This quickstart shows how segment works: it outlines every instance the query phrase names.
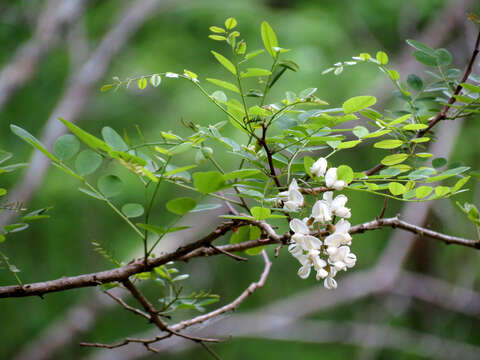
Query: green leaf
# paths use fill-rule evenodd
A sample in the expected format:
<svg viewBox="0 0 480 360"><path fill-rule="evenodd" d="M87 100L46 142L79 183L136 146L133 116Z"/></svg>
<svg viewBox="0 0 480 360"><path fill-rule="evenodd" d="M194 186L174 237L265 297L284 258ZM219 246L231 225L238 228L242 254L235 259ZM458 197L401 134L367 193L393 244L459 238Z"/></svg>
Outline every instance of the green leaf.
<svg viewBox="0 0 480 360"><path fill-rule="evenodd" d="M12 132L41 152L53 161L57 163L60 161L51 153L44 147L44 145L31 134L29 132L18 126L11 124L10 127Z"/></svg>
<svg viewBox="0 0 480 360"><path fill-rule="evenodd" d="M206 194L220 190L225 184L225 181L222 174L217 171L211 171L207 172L197 172L193 174L193 182L196 189L202 194Z"/></svg>
<svg viewBox="0 0 480 360"><path fill-rule="evenodd" d="M446 159L442 157L440 158L436 158L432 160L432 166L435 168L439 168L447 164L447 159Z"/></svg>
<svg viewBox="0 0 480 360"><path fill-rule="evenodd" d="M351 141L341 142L342 143L338 144L337 149L347 149L355 147L357 145L363 141L360 140L355 140Z"/></svg>
<svg viewBox="0 0 480 360"><path fill-rule="evenodd" d="M161 84L161 80L162 80L160 75L159 74L155 74L150 77L150 82L153 87L157 87Z"/></svg>
<svg viewBox="0 0 480 360"><path fill-rule="evenodd" d="M400 79L400 77L399 73L395 70L391 69L392 70L388 70L387 73L391 79L395 81Z"/></svg>
<svg viewBox="0 0 480 360"><path fill-rule="evenodd" d="M7 194L7 190L3 188L0 188L0 196L3 196Z"/></svg>
<svg viewBox="0 0 480 360"><path fill-rule="evenodd" d="M209 35L208 37L211 39L218 41L225 41L228 39L224 36L216 35Z"/></svg>
<svg viewBox="0 0 480 360"><path fill-rule="evenodd" d="M396 196L404 194L407 190L404 185L401 184L397 182L391 182L388 184L388 188L392 195Z"/></svg>
<svg viewBox="0 0 480 360"><path fill-rule="evenodd" d="M184 215L195 208L197 201L191 198L187 197L183 197L181 198L177 198L169 201L166 205L167 210L175 214L180 215Z"/></svg>
<svg viewBox="0 0 480 360"><path fill-rule="evenodd" d="M430 141L430 138L428 137L421 137L419 138L415 138L410 140L411 142L416 143L421 143Z"/></svg>
<svg viewBox="0 0 480 360"><path fill-rule="evenodd" d="M83 193L96 199L104 201L106 199L103 196L96 193L88 189L80 187L78 190Z"/></svg>
<svg viewBox="0 0 480 360"><path fill-rule="evenodd" d="M214 26L210 26L209 29L211 32L218 33L225 33L226 31L226 30L220 27Z"/></svg>
<svg viewBox="0 0 480 360"><path fill-rule="evenodd" d="M425 124L407 124L402 127L403 130L409 130L413 131L426 129L429 126Z"/></svg>
<svg viewBox="0 0 480 360"><path fill-rule="evenodd" d="M383 158L381 161L382 164L388 166L395 165L401 163L407 159L408 158L408 154L392 154L394 155L389 155Z"/></svg>
<svg viewBox="0 0 480 360"><path fill-rule="evenodd" d="M270 209L256 206L257 207L252 207L250 210L251 214L254 218L258 220L262 220L266 219L271 215L271 211Z"/></svg>
<svg viewBox="0 0 480 360"><path fill-rule="evenodd" d="M355 136L356 136L360 139L369 134L369 130L363 126L355 126L352 131Z"/></svg>
<svg viewBox="0 0 480 360"><path fill-rule="evenodd" d="M419 199L425 198L427 196L433 191L433 188L429 186L421 186L416 189L416 197Z"/></svg>
<svg viewBox="0 0 480 360"><path fill-rule="evenodd" d="M127 203L122 206L121 210L123 214L129 218L133 218L138 217L144 214L144 209L142 205L137 203Z"/></svg>
<svg viewBox="0 0 480 360"><path fill-rule="evenodd" d="M146 78L142 77L143 78L138 79L137 84L138 88L142 90L146 88L148 84L148 83Z"/></svg>
<svg viewBox="0 0 480 360"><path fill-rule="evenodd" d="M101 165L102 161L102 157L97 153L90 149L86 149L79 153L75 161L75 167L79 175L83 176L88 175L94 172Z"/></svg>
<svg viewBox="0 0 480 360"><path fill-rule="evenodd" d="M376 98L372 96L358 96L349 99L343 103L342 107L345 114L349 114L351 113L356 112L374 105L376 102Z"/></svg>
<svg viewBox="0 0 480 360"><path fill-rule="evenodd" d="M148 224L140 223L136 223L136 224L138 227L148 231L162 235L166 234L168 232L167 229L164 228L159 226Z"/></svg>
<svg viewBox="0 0 480 360"><path fill-rule="evenodd" d="M344 180L346 184L347 184L351 183L354 177L354 174L353 169L346 165L340 165L337 169L337 176L339 180Z"/></svg>
<svg viewBox="0 0 480 360"><path fill-rule="evenodd" d="M237 25L237 20L235 18L231 17L226 19L225 24L226 29L229 30L234 29Z"/></svg>
<svg viewBox="0 0 480 360"><path fill-rule="evenodd" d="M409 39L410 40L406 40L407 44L419 51L433 57L435 56L435 50L427 45L424 44L418 41Z"/></svg>
<svg viewBox="0 0 480 360"><path fill-rule="evenodd" d="M237 73L235 66L227 58L220 54L214 51L211 51L211 52L220 64L223 66L234 75L238 74Z"/></svg>
<svg viewBox="0 0 480 360"><path fill-rule="evenodd" d="M312 174L310 168L311 168L315 161L312 157L308 156L306 156L303 158L304 164L304 168L306 173L311 177L312 177Z"/></svg>
<svg viewBox="0 0 480 360"><path fill-rule="evenodd" d="M113 197L121 193L124 187L124 185L120 178L114 175L103 175L98 181L98 187L101 193L107 198Z"/></svg>
<svg viewBox="0 0 480 360"><path fill-rule="evenodd" d="M278 47L278 41L275 33L271 26L270 26L268 22L264 21L263 21L261 25L261 35L265 48L273 58L277 58L277 51L273 49L277 47Z"/></svg>
<svg viewBox="0 0 480 360"><path fill-rule="evenodd" d="M435 194L437 197L441 197L446 195L446 194L450 193L450 187L446 186L439 186L435 187Z"/></svg>
<svg viewBox="0 0 480 360"><path fill-rule="evenodd" d="M244 178L251 177L260 173L261 173L261 171L257 169L239 169L241 170L237 170L224 174L223 176L225 181L226 181L237 178Z"/></svg>
<svg viewBox="0 0 480 360"><path fill-rule="evenodd" d="M103 85L100 89L101 92L105 92L115 87L115 85L111 84L107 84Z"/></svg>
<svg viewBox="0 0 480 360"><path fill-rule="evenodd" d="M233 84L226 81L221 80L212 78L206 78L206 80L218 86L222 87L226 89L237 93L240 94L238 87Z"/></svg>
<svg viewBox="0 0 480 360"><path fill-rule="evenodd" d="M115 150L126 152L129 148L128 146L122 138L115 130L110 127L104 127L102 130L102 136L105 142L109 145Z"/></svg>
<svg viewBox="0 0 480 360"><path fill-rule="evenodd" d="M95 150L101 150L107 153L109 153L112 149L108 144L96 137L88 133L80 128L74 124L62 118L58 118L69 130L83 142L88 146Z"/></svg>
<svg viewBox="0 0 480 360"><path fill-rule="evenodd" d="M242 78L254 77L258 77L271 75L271 71L269 70L264 69L260 68L247 68L247 70L246 72L242 72L241 75Z"/></svg>
<svg viewBox="0 0 480 360"><path fill-rule="evenodd" d="M196 212L212 210L222 207L222 205L220 204L199 204L192 210L190 211L192 212Z"/></svg>
<svg viewBox="0 0 480 360"><path fill-rule="evenodd" d="M178 155L183 153L191 149L193 145L191 142L184 142L184 143L177 145L169 149L167 153L170 156Z"/></svg>
<svg viewBox="0 0 480 360"><path fill-rule="evenodd" d="M458 191L468 182L471 177L470 176L466 176L456 182L451 191L452 195L453 194Z"/></svg>
<svg viewBox="0 0 480 360"><path fill-rule="evenodd" d="M70 159L78 152L80 147L80 143L75 136L70 134L66 134L59 137L56 141L53 149L55 154L57 155L60 160L65 161Z"/></svg>
<svg viewBox="0 0 480 360"><path fill-rule="evenodd" d="M237 244L246 241L250 239L249 233L250 235L250 226L243 226L234 231L231 237L230 238L230 244Z"/></svg>
<svg viewBox="0 0 480 360"><path fill-rule="evenodd" d="M227 102L228 99L226 95L223 91L217 90L211 94L211 97L215 99L218 102L223 103Z"/></svg>
<svg viewBox="0 0 480 360"><path fill-rule="evenodd" d="M11 224L4 226L4 230L7 234L10 233L18 232L26 229L30 226L29 225L25 223L14 223L16 224Z"/></svg>
<svg viewBox="0 0 480 360"><path fill-rule="evenodd" d="M432 56L420 51L415 51L414 50L413 55L417 61L425 65L430 66L437 66L437 58L434 56Z"/></svg>
<svg viewBox="0 0 480 360"><path fill-rule="evenodd" d="M4 242L6 239L6 238L1 232L0 234L0 243Z"/></svg>
<svg viewBox="0 0 480 360"><path fill-rule="evenodd" d="M197 167L197 165L189 165L187 166L176 168L167 172L163 175L168 176L169 176L186 171L193 168Z"/></svg>
<svg viewBox="0 0 480 360"><path fill-rule="evenodd" d="M262 48L261 50L257 50L249 53L245 55L245 60L249 60L259 55L265 51Z"/></svg>
<svg viewBox="0 0 480 360"><path fill-rule="evenodd" d="M386 149L392 149L400 147L403 143L404 142L400 140L396 140L392 139L393 140L385 140L377 142L374 145L375 148Z"/></svg>
<svg viewBox="0 0 480 360"><path fill-rule="evenodd" d="M406 114L404 115L399 117L393 120L389 123L388 122L388 126L392 126L397 125L407 120L408 119L413 115L410 114Z"/></svg>
<svg viewBox="0 0 480 360"><path fill-rule="evenodd" d="M423 82L421 79L421 78L414 74L409 74L407 78L407 83L410 87L411 88L416 91L420 91L423 87Z"/></svg>
<svg viewBox="0 0 480 360"><path fill-rule="evenodd" d="M432 153L422 152L420 153L418 153L414 154L418 157L423 158L429 158L433 156L433 154Z"/></svg>
<svg viewBox="0 0 480 360"><path fill-rule="evenodd" d="M435 50L435 54L437 59L437 64L440 66L446 66L450 65L452 61L452 57L451 53L447 50L443 48L442 48Z"/></svg>
<svg viewBox="0 0 480 360"><path fill-rule="evenodd" d="M384 65L388 64L389 60L388 56L385 52L381 51L378 51L376 55L376 59L380 64Z"/></svg>
<svg viewBox="0 0 480 360"><path fill-rule="evenodd" d="M373 138L380 137L386 134L391 132L393 130L387 129L383 130L381 130L374 132L373 132L363 137L365 138L363 139L368 138Z"/></svg>
<svg viewBox="0 0 480 360"><path fill-rule="evenodd" d="M11 153L1 150L0 151L0 164L10 159L13 155Z"/></svg>

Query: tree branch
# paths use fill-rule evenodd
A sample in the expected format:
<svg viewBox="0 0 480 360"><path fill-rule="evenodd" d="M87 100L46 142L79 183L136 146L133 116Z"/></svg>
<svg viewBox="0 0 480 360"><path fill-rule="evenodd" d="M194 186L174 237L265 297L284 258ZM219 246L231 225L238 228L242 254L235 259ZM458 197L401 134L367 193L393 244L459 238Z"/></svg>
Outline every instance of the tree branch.
<svg viewBox="0 0 480 360"><path fill-rule="evenodd" d="M23 287L18 285L12 286L0 287L0 298L14 297L37 296L52 292L57 292L75 288L94 286L112 282L122 282L130 276L147 271L171 261L186 261L193 257L213 255L226 252L228 253L271 244L286 243L290 237L289 232L279 236L268 223L261 221L247 221L243 220L239 222L230 221L219 225L216 230L199 240L180 248L173 252L153 259L149 259L146 263L143 259L139 259L125 266L111 270L71 277L62 278L55 280L24 285ZM447 235L402 221L397 217L379 219L353 226L350 230L350 234L362 233L366 231L376 230L385 227L399 228L422 236L424 235L444 242L448 244L455 244L473 248L480 249L480 242L473 240ZM251 224L261 227L267 234L267 239L260 239L243 242L238 244L219 246L214 249L210 247L210 243L220 237L233 228L247 224ZM326 235L325 232L319 235Z"/></svg>

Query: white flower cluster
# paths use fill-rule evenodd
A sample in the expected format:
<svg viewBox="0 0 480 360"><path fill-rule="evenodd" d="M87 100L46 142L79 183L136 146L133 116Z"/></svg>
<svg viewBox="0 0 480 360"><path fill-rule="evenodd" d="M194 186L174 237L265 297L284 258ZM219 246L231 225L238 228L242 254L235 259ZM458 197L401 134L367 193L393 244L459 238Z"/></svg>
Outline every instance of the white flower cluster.
<svg viewBox="0 0 480 360"><path fill-rule="evenodd" d="M293 218L290 223L290 228L294 232L288 250L302 264L297 274L305 280L310 274L312 266L315 270L317 280L324 279L324 286L329 289L337 288L337 283L334 278L338 271L353 267L356 262L356 255L350 252L351 238L349 232L351 224L345 219L351 218L351 210L345 206L348 200L346 196L342 194L334 198L332 190L323 193L323 199L316 201L312 208L312 212L310 216L302 220ZM337 179L337 168L331 168L327 170L327 162L324 158L320 158L311 167L311 173L316 177L324 176L326 185L337 190L342 190L345 185L345 181ZM284 209L293 212L297 211L306 204L295 179L291 183L288 190L279 194L279 199L283 201ZM324 239L317 237L319 233L324 233L326 229L330 233ZM340 217L339 221L333 224L335 217Z"/></svg>

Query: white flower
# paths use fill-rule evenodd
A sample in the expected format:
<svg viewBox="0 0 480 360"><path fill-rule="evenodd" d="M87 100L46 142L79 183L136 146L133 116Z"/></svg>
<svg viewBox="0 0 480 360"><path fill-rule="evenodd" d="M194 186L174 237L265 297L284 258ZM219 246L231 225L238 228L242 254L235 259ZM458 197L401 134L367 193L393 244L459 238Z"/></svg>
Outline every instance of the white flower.
<svg viewBox="0 0 480 360"><path fill-rule="evenodd" d="M308 227L306 223L299 219L294 218L296 219L292 219L289 224L291 230L296 234L298 233L299 234L308 235L310 232Z"/></svg>
<svg viewBox="0 0 480 360"><path fill-rule="evenodd" d="M284 203L284 209L290 211L294 212L299 210L298 209L304 205L304 199L302 194L300 193L298 185L294 178L289 186L288 192L283 192L279 193L279 197L282 199L286 197L288 199Z"/></svg>
<svg viewBox="0 0 480 360"><path fill-rule="evenodd" d="M310 168L312 175L317 177L324 176L327 168L327 161L325 158L321 157L316 161L314 163Z"/></svg>
<svg viewBox="0 0 480 360"><path fill-rule="evenodd" d="M165 77L172 78L177 78L180 76L176 73L170 72L166 72L165 75Z"/></svg>
<svg viewBox="0 0 480 360"><path fill-rule="evenodd" d="M335 232L333 233L341 234L343 237L341 241L341 245L351 245L352 236L349 233L351 226L351 225L347 220L341 219L335 224Z"/></svg>
<svg viewBox="0 0 480 360"><path fill-rule="evenodd" d="M333 256L337 253L338 249L341 245L350 245L352 239L349 233L350 227L350 223L342 218L335 226L335 230L334 233L326 237L324 243L327 247L327 252L329 256Z"/></svg>
<svg viewBox="0 0 480 360"><path fill-rule="evenodd" d="M333 214L343 218L350 218L351 216L351 212L349 208L345 207L345 205L348 200L346 196L342 194L337 196L333 200L333 192L329 191L330 192L325 192L323 195L323 200L326 201L329 206L332 213Z"/></svg>
<svg viewBox="0 0 480 360"><path fill-rule="evenodd" d="M350 247L346 246L339 247L337 252L329 257L329 262L334 266L337 271L345 270L354 266L356 262L356 255L350 252Z"/></svg>
<svg viewBox="0 0 480 360"><path fill-rule="evenodd" d="M338 180L337 169L337 168L333 167L335 168L330 168L326 173L325 178L326 186L328 187L332 187L337 190L342 190L346 184L343 180Z"/></svg>
<svg viewBox="0 0 480 360"><path fill-rule="evenodd" d="M324 287L328 289L336 289L337 287L337 283L333 276L335 276L337 271L336 271L334 267L330 267L330 272L324 281Z"/></svg>
<svg viewBox="0 0 480 360"><path fill-rule="evenodd" d="M315 222L318 222L323 224L332 220L332 215L330 207L329 207L327 202L322 200L318 200L314 205L312 209L312 216L315 220Z"/></svg>

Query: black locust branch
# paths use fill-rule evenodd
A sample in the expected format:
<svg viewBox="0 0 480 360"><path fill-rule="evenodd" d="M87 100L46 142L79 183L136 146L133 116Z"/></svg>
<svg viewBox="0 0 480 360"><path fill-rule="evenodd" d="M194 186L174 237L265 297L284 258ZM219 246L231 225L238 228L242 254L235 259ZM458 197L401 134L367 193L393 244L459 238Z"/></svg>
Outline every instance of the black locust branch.
<svg viewBox="0 0 480 360"><path fill-rule="evenodd" d="M430 120L427 128L418 132L415 137L417 138L422 137L436 125L441 121L447 119L447 112L456 101L456 98L460 93L463 88L461 84L467 81L473 69L474 64L476 60L480 50L480 32L479 30L475 43L470 60L461 81L457 86L454 92L446 104L435 117ZM374 175L386 166L382 164L379 164L374 167L364 172L368 176Z"/></svg>
<svg viewBox="0 0 480 360"><path fill-rule="evenodd" d="M46 293L63 291L71 289L95 286L115 282L122 283L132 275L151 270L170 261L186 261L195 257L217 255L226 252L230 253L266 245L287 243L290 238L290 234L286 233L282 235L277 234L270 225L262 221L250 221L242 220L237 222L229 221L219 225L217 229L201 239L182 247L171 253L162 255L156 258L150 259L145 263L144 258L133 261L129 264L112 270L70 277L65 277L50 281L27 284L23 286L19 285L0 287L0 298L36 296L41 296ZM453 244L480 249L480 241L447 235L402 221L397 217L379 219L353 226L350 230L350 234L362 233L367 231L380 229L386 227L399 228L413 233L442 241L448 244ZM263 238L230 245L211 247L211 243L233 229L248 224L255 225L261 228L264 234Z"/></svg>
<svg viewBox="0 0 480 360"><path fill-rule="evenodd" d="M233 301L221 307L206 314L200 315L191 319L186 320L174 325L168 327L168 331L173 332L173 334L189 339L190 337L186 335L178 333L178 332L194 325L196 325L229 312L235 311L240 305L244 301L257 290L264 286L269 275L272 264L265 250L263 250L262 254L264 261L264 269L258 281L257 282L253 282ZM155 337L147 339L137 338L127 338L120 342L115 344L89 343L81 343L80 346L105 348L112 349L121 347L130 343L139 343L144 345L150 352L159 352L150 345L160 341L169 337L168 333L167 335L159 335ZM126 309L149 319L148 315L136 309L131 307L117 297L113 296L114 300L118 302ZM111 293L106 292L106 294L112 297ZM203 341L194 339L189 340L198 341Z"/></svg>

